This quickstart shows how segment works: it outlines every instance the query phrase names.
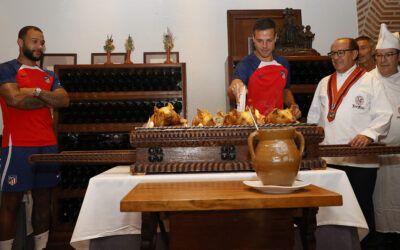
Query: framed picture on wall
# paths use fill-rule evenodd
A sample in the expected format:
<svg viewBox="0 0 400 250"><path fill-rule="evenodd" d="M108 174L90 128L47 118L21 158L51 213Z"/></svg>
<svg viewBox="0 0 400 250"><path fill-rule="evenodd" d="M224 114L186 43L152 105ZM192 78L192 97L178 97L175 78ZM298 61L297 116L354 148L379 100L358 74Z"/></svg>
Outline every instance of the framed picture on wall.
<svg viewBox="0 0 400 250"><path fill-rule="evenodd" d="M106 62L107 56L106 58L106 53L91 53L91 64L103 64ZM122 64L125 62L126 54L127 53L121 52L117 52L115 53L111 53L111 59L112 63L117 64Z"/></svg>
<svg viewBox="0 0 400 250"><path fill-rule="evenodd" d="M54 65L70 65L77 64L77 54L75 53L45 53L40 61L40 65L39 66L44 69L53 71L54 69Z"/></svg>
<svg viewBox="0 0 400 250"><path fill-rule="evenodd" d="M143 61L145 64L154 63L164 63L166 60L166 52L144 52L143 55ZM170 57L172 58L170 58L173 63L179 63L179 52L171 52Z"/></svg>

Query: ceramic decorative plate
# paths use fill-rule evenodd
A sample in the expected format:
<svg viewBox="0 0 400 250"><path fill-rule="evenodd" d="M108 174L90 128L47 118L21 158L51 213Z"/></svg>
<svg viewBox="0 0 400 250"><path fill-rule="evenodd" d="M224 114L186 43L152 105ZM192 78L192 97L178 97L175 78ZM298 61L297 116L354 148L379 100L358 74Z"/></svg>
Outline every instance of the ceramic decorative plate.
<svg viewBox="0 0 400 250"><path fill-rule="evenodd" d="M300 180L296 180L293 184L292 186L285 186L267 185L263 185L261 181L260 180L256 180L252 181L248 180L247 181L243 181L244 184L248 186L258 190L265 193L280 194L289 193L303 188L311 184L304 182Z"/></svg>

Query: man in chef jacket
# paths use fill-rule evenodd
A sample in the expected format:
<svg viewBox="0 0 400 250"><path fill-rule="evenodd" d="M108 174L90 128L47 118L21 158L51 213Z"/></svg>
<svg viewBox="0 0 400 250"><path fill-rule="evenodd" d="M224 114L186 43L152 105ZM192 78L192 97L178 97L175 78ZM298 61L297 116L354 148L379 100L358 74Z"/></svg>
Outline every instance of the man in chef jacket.
<svg viewBox="0 0 400 250"><path fill-rule="evenodd" d="M380 138L387 134L392 114L392 110L384 92L383 85L374 79L372 75L356 64L358 53L358 46L355 40L351 38L339 38L334 41L328 54L336 71L332 74L325 77L320 81L314 95L307 119L307 123L316 123L323 127L325 131L324 145L339 144L348 144L352 147L364 147L374 142L378 142ZM374 231L375 227L373 203L373 193L377 174L378 162L370 162L373 160L365 157L326 157L325 159L329 166L345 171L348 177L369 227L370 231Z"/></svg>
<svg viewBox="0 0 400 250"><path fill-rule="evenodd" d="M400 47L399 32L391 33L387 28L386 24L381 24L380 32L376 49L375 57L377 66L371 73L376 78L380 81L387 96L393 112L390 128L387 135L381 142L390 145L400 146L400 66L397 65L400 61ZM400 155L384 155L379 157L380 163L380 167L377 174L377 179L374 194L374 205L375 209L376 231L384 233L393 233L391 234L379 234L386 242L393 241L396 237L400 245L400 197L399 193L400 187Z"/></svg>

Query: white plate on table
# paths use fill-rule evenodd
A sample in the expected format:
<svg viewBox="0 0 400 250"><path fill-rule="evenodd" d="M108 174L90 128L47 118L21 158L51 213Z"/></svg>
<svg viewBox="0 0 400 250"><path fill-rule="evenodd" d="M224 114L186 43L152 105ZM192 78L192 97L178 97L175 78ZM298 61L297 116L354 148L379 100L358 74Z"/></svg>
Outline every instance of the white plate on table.
<svg viewBox="0 0 400 250"><path fill-rule="evenodd" d="M250 181L252 180L246 180L248 181L243 181L244 184L255 189L260 191L264 193L279 194L281 194L290 193L294 191L299 190L311 184L300 180L296 180L293 184L292 186L287 186L267 185L263 185L263 184L260 180L256 180Z"/></svg>

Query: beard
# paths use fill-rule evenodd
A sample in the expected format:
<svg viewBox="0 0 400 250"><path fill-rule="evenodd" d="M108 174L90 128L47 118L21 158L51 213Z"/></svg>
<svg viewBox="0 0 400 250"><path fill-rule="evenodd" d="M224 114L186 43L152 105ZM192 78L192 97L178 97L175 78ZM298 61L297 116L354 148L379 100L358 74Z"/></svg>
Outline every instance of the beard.
<svg viewBox="0 0 400 250"><path fill-rule="evenodd" d="M24 56L33 61L39 61L43 58L43 54L44 54L41 50L41 52L40 56L36 57L34 54L35 50L30 50L24 43L24 46L22 48L22 52Z"/></svg>

